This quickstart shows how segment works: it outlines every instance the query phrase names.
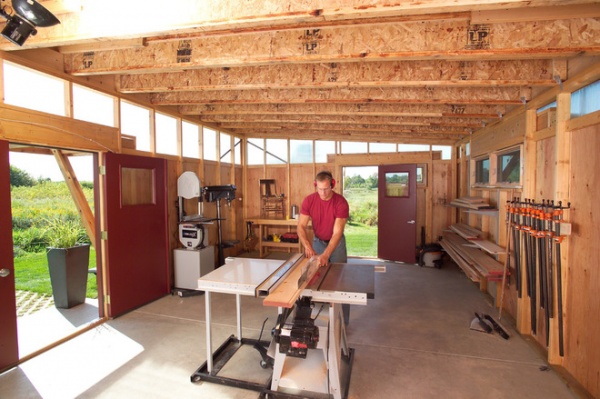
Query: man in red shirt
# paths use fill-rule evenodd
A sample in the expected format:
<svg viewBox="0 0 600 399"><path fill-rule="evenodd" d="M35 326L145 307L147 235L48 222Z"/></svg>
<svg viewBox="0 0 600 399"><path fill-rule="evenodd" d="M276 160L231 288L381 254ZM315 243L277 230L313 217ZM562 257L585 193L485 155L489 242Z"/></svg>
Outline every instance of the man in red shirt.
<svg viewBox="0 0 600 399"><path fill-rule="evenodd" d="M347 200L340 194L334 192L335 182L330 172L322 171L316 175L315 182L316 192L308 195L303 201L301 206L297 231L298 236L304 247L306 258L317 256L318 266L325 266L329 263L347 263L347 251L344 230L349 214L349 206ZM309 220L312 220L312 226L315 235L312 243L308 240L307 228ZM342 306L346 325L349 320L349 305Z"/></svg>

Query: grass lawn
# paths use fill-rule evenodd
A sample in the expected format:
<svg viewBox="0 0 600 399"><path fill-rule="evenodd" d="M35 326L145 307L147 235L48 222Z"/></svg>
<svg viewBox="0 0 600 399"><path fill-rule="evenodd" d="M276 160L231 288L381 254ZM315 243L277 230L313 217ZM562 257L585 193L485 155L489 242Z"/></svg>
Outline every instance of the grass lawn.
<svg viewBox="0 0 600 399"><path fill-rule="evenodd" d="M358 223L348 223L345 228L344 234L346 235L347 251L349 256L377 257L377 226L369 226Z"/></svg>
<svg viewBox="0 0 600 399"><path fill-rule="evenodd" d="M45 251L40 253L31 253L18 257L14 259L16 290L30 291L51 296L52 294L48 264ZM89 273L88 277L87 292L86 296L89 298L97 298L97 286L96 275ZM90 261L89 268L96 268L96 254L94 248L90 247Z"/></svg>

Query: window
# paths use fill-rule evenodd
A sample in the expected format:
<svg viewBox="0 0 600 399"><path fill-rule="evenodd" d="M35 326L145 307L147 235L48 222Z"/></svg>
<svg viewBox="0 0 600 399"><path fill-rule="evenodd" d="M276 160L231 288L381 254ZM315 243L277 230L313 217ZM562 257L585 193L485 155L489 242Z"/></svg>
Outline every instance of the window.
<svg viewBox="0 0 600 399"><path fill-rule="evenodd" d="M401 144L399 145L398 146L398 152L427 152L430 150L429 145L415 144Z"/></svg>
<svg viewBox="0 0 600 399"><path fill-rule="evenodd" d="M49 75L5 61L3 64L4 74L3 78L4 88L4 102L8 104L61 116L66 116L65 97L67 82L61 79L53 77Z"/></svg>
<svg viewBox="0 0 600 399"><path fill-rule="evenodd" d="M386 172L385 175L385 189L386 197L408 197L410 193L409 190L409 172Z"/></svg>
<svg viewBox="0 0 600 399"><path fill-rule="evenodd" d="M89 122L115 127L115 98L91 89L73 83L73 117L77 119Z"/></svg>
<svg viewBox="0 0 600 399"><path fill-rule="evenodd" d="M450 160L452 157L452 146L445 146L436 145L432 146L432 151L441 151L441 159L444 160Z"/></svg>
<svg viewBox="0 0 600 399"><path fill-rule="evenodd" d="M264 139L247 139L247 157L246 161L247 165L264 165L264 153L265 155L264 146Z"/></svg>
<svg viewBox="0 0 600 399"><path fill-rule="evenodd" d="M349 142L343 141L345 142L341 142L341 153L344 154L366 154L368 151L367 147L368 147L366 142Z"/></svg>
<svg viewBox="0 0 600 399"><path fill-rule="evenodd" d="M588 85L572 93L571 98L571 117L573 118L581 116L600 110L600 81L596 81L595 83Z"/></svg>
<svg viewBox="0 0 600 399"><path fill-rule="evenodd" d="M156 152L158 153L172 155L178 155L177 124L177 119L173 117L160 113L156 113L155 116L156 142Z"/></svg>
<svg viewBox="0 0 600 399"><path fill-rule="evenodd" d="M241 165L241 145L242 141L241 139L236 137L235 139L234 137L234 163L237 165Z"/></svg>
<svg viewBox="0 0 600 399"><path fill-rule="evenodd" d="M320 141L316 140L315 143L315 163L327 163L327 154L335 154L335 141Z"/></svg>
<svg viewBox="0 0 600 399"><path fill-rule="evenodd" d="M516 147L497 154L497 174L496 183L504 185L512 185L521 183L521 168L522 164L521 159L521 147Z"/></svg>
<svg viewBox="0 0 600 399"><path fill-rule="evenodd" d="M478 158L471 161L471 168L472 172L471 181L474 186L503 187L521 187L522 165L522 146L517 146L493 152L487 156Z"/></svg>
<svg viewBox="0 0 600 399"><path fill-rule="evenodd" d="M396 152L397 150L397 145L393 143L369 143L369 152L372 153L385 153Z"/></svg>
<svg viewBox="0 0 600 399"><path fill-rule="evenodd" d="M267 156L266 160L268 164L286 164L288 159L287 140L285 139L267 139L266 142Z"/></svg>
<svg viewBox="0 0 600 399"><path fill-rule="evenodd" d="M232 162L231 139L230 135L222 132L218 135L220 136L220 158L221 162L230 163Z"/></svg>
<svg viewBox="0 0 600 399"><path fill-rule="evenodd" d="M216 131L206 127L203 127L203 158L206 160L217 161L217 133Z"/></svg>
<svg viewBox="0 0 600 399"><path fill-rule="evenodd" d="M142 151L150 151L150 110L125 101L121 101L121 133L124 134L134 136L136 140L136 149Z"/></svg>
<svg viewBox="0 0 600 399"><path fill-rule="evenodd" d="M185 157L196 158L197 160L200 156L199 155L200 142L199 137L199 126L195 124L184 121L182 121L182 156Z"/></svg>
<svg viewBox="0 0 600 399"><path fill-rule="evenodd" d="M313 160L313 147L312 140L290 140L290 163L296 164L301 163L311 163Z"/></svg>
<svg viewBox="0 0 600 399"><path fill-rule="evenodd" d="M480 159L475 161L475 183L479 185L486 185L490 183L490 178L489 174L490 166L490 158Z"/></svg>

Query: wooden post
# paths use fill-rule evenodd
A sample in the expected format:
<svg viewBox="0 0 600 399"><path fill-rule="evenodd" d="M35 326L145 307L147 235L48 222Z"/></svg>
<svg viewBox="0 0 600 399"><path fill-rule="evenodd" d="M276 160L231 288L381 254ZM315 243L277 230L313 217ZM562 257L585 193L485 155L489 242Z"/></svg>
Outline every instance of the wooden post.
<svg viewBox="0 0 600 399"><path fill-rule="evenodd" d="M523 187L522 194L523 198L531 198L535 195L536 185L537 145L534 136L536 129L537 109L531 109L526 111L525 135L523 160L524 164ZM521 285L522 297L518 299L516 320L517 324L517 328L520 333L526 335L531 335L531 315L530 298L527 297L527 276L525 267L521 267ZM519 259L525 259L522 254Z"/></svg>
<svg viewBox="0 0 600 399"><path fill-rule="evenodd" d="M562 92L557 95L557 108L556 141L555 147L556 155L556 164L554 184L554 202L561 201L565 207L570 200L571 149L571 132L567 130L567 123L570 119L571 109L571 96L570 92ZM570 266L568 262L569 248L569 240L568 237L561 243L561 260L562 295L563 305L562 303L564 341L566 353L568 347L566 344L568 340L568 312L567 314L568 277L570 273ZM550 337L549 341L548 356L549 363L559 365L563 364L564 359L559 355L558 328L558 313L557 306L553 308L555 316L551 321ZM557 294L553 296L557 299Z"/></svg>
<svg viewBox="0 0 600 399"><path fill-rule="evenodd" d="M62 174L74 200L75 205L82 220L84 226L93 246L97 248L95 221L95 219L75 174L75 173L68 159L61 150L51 149L56 159Z"/></svg>

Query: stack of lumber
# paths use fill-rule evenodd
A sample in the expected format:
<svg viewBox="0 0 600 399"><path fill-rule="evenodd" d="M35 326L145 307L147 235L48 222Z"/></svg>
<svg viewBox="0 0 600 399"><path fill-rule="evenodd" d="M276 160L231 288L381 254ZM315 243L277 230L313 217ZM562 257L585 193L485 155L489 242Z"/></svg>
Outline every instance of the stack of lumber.
<svg viewBox="0 0 600 399"><path fill-rule="evenodd" d="M479 282L483 280L490 281L501 281L504 268L502 264L483 252L470 241L463 238L453 231L447 231L443 233L443 238L439 243L472 281Z"/></svg>
<svg viewBox="0 0 600 399"><path fill-rule="evenodd" d="M503 254L506 252L505 249L492 242L482 239L483 232L470 226L461 223L457 223L450 226L451 230L463 238L472 242L476 246L493 255Z"/></svg>
<svg viewBox="0 0 600 399"><path fill-rule="evenodd" d="M463 197L455 199L449 203L450 205L462 208L477 210L492 209L496 209L490 205L488 200L481 197L474 197L466 196L468 197Z"/></svg>
<svg viewBox="0 0 600 399"><path fill-rule="evenodd" d="M483 232L468 225L460 223L450 225L450 229L462 237L468 240L476 240L482 238Z"/></svg>

